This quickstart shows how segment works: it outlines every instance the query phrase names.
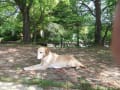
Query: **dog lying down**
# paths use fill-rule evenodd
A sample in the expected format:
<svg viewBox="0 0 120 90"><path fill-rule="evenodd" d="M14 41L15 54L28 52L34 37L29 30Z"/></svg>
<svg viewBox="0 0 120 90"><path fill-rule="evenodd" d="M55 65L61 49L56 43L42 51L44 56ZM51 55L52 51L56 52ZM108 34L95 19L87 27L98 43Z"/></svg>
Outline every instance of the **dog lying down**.
<svg viewBox="0 0 120 90"><path fill-rule="evenodd" d="M77 60L74 56L70 55L59 55L55 53L53 53L46 47L40 47L39 49L38 47L37 58L38 59L42 60L41 61L41 63L36 65L28 66L30 67L25 67L24 70L46 70L48 68L57 68L72 67L76 67L74 68L79 69L79 67L85 68L85 66Z"/></svg>

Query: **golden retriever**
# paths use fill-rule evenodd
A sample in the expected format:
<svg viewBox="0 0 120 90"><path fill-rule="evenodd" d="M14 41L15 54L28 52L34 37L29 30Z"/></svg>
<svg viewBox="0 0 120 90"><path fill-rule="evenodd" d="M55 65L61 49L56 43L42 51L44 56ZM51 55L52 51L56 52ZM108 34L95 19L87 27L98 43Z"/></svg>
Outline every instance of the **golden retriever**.
<svg viewBox="0 0 120 90"><path fill-rule="evenodd" d="M70 55L59 55L50 51L47 47L40 47L39 49L38 47L37 55L37 59L40 59L41 61L41 63L39 64L27 67L24 68L24 70L46 70L48 68L57 68L72 67L76 67L78 70L79 67L83 67L84 69L85 66L77 60L74 56Z"/></svg>

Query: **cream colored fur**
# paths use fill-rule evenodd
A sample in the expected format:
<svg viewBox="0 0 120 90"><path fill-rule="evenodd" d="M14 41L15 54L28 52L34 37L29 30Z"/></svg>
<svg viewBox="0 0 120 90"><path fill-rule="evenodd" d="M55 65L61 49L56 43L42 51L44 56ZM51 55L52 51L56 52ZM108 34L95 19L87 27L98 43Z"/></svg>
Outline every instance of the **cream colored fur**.
<svg viewBox="0 0 120 90"><path fill-rule="evenodd" d="M24 68L24 70L46 70L48 68L58 68L71 67L75 67L77 68L82 67L86 67L84 65L77 60L74 56L70 55L59 55L55 53L53 53L46 47L40 47L39 49L38 47L37 58L41 60L41 63L39 64L27 67Z"/></svg>

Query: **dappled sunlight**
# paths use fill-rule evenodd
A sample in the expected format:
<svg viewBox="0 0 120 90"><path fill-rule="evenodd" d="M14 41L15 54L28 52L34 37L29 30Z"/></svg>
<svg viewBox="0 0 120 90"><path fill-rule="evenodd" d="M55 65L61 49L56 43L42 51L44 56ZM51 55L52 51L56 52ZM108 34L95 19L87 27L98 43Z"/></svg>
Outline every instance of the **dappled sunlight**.
<svg viewBox="0 0 120 90"><path fill-rule="evenodd" d="M120 88L120 69L116 67L112 68L114 67L111 68L112 67L107 68L106 70L102 70L99 75L98 77L101 81L103 83L107 85L109 85L116 86Z"/></svg>
<svg viewBox="0 0 120 90"><path fill-rule="evenodd" d="M19 84L15 84L11 82L3 82L5 83L1 82L0 83L0 89L3 90L43 90L43 89L34 85L30 86Z"/></svg>
<svg viewBox="0 0 120 90"><path fill-rule="evenodd" d="M10 48L4 51L4 49L2 50L0 50L0 56L2 54L13 53L17 52L17 49L13 48Z"/></svg>
<svg viewBox="0 0 120 90"><path fill-rule="evenodd" d="M22 71L22 70L24 67L34 65L40 63L40 61L36 59L37 49L37 47L26 46L24 47L18 46L14 47L10 47L6 46L8 47L2 47L0 50L0 68L1 68L0 72L0 76L4 78L1 78L2 81L14 81L14 80L19 82L24 79L29 79L27 80L34 78L49 80L55 81L66 82L70 82L74 84L75 84L80 81L77 79L79 78L83 78L83 77L92 85L98 85L110 87L119 87L120 83L119 76L120 78L120 71L118 67L117 67L115 63L113 63L110 50L109 49L95 48L54 48L49 48L54 52L60 54L66 54L73 55L87 67L88 68L84 69L80 68L81 69L76 70L73 68L65 68L64 70L48 69L44 71L39 71L39 70L34 72L30 71L32 72Z"/></svg>
<svg viewBox="0 0 120 90"><path fill-rule="evenodd" d="M27 63L24 62L28 62L28 63L28 64L31 63L32 60L32 63L38 60L34 60L36 59L36 54L35 50L36 52L35 48L33 51L32 47L21 47L17 46L13 47L7 47L9 46L5 47L1 47L0 52L0 66L8 66L15 67L23 65L25 66ZM29 62L27 61L31 61Z"/></svg>

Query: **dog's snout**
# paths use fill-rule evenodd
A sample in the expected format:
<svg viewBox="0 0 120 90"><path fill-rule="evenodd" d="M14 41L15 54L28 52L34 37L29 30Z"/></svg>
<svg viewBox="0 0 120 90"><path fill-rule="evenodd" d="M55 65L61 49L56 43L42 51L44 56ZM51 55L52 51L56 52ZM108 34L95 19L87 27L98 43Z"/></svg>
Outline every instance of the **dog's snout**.
<svg viewBox="0 0 120 90"><path fill-rule="evenodd" d="M41 60L43 57L44 56L38 55L37 58L39 60Z"/></svg>

